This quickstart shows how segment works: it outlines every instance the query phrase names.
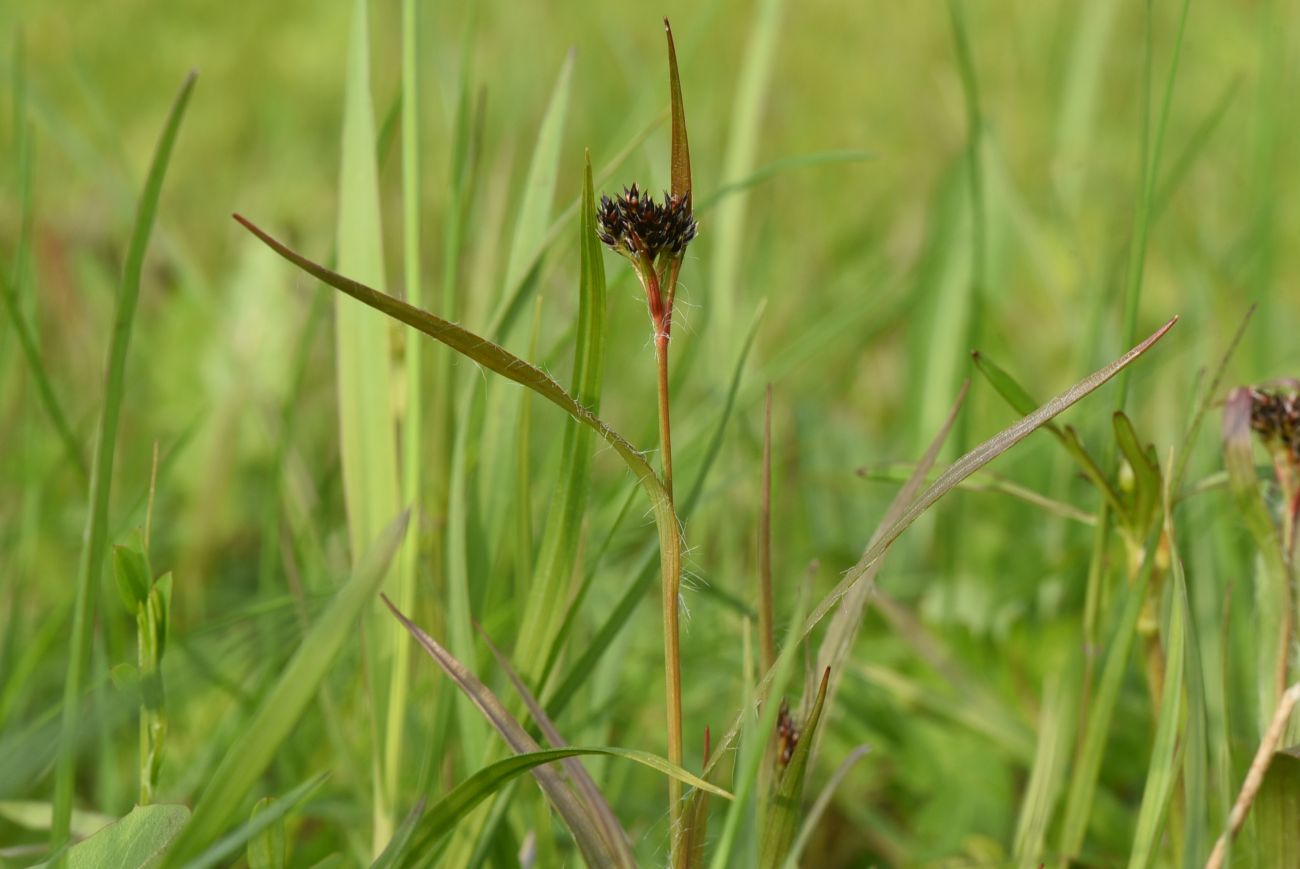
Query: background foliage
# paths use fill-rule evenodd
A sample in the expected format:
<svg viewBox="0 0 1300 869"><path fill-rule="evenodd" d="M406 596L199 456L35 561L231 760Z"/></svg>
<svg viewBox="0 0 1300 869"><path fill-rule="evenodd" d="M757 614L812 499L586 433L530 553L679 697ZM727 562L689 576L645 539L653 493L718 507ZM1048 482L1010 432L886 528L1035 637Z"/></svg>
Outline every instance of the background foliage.
<svg viewBox="0 0 1300 869"><path fill-rule="evenodd" d="M942 464L1017 417L969 362L976 347L1042 400L1128 349L1125 290L1146 114L1158 112L1179 31L1180 3L1019 4L805 4L714 0L646 11L636 4L539 3L427 4L421 19L423 273L426 298L444 300L449 216L463 210L451 319L482 331L504 286L539 128L570 46L576 49L550 219L581 191L584 147L598 171L634 145L601 188L669 186L660 13L673 18L689 120L700 231L684 267L673 348L678 478L698 473L749 324L766 301L724 442L688 526L682 655L688 767L698 771L703 727L724 730L745 694L746 621L754 614L764 384L774 390L773 556L778 637L784 637L809 562L816 601L858 557L912 463L941 425L964 379L974 379ZM155 442L160 451L149 561L174 576L166 667L168 735L156 800L191 804L352 566L341 471L332 308L323 291L228 220L238 210L323 262L335 248L350 4L73 3L17 0L0 9L5 110L0 116L0 254L78 446L90 456L118 282L136 201L169 102L191 66L201 73L168 171L136 316L110 509L112 543L143 524ZM813 792L858 744L871 750L847 775L808 848L812 865L1009 862L1025 800L1046 800L1053 855L1063 795L1036 796L1030 772L1053 709L1071 725L1087 702L1076 667L1099 497L1049 435L1038 433L990 467L999 484L955 492L903 537L880 574L883 608L870 608L813 761ZM1217 364L1251 303L1259 308L1227 373L1227 386L1296 374L1297 295L1296 128L1297 20L1281 2L1194 4L1186 25L1155 188L1137 334L1180 314L1180 326L1132 370L1126 410L1163 465L1196 407L1198 374ZM0 844L21 848L46 836L14 817L19 801L48 801L87 488L41 404L9 319L0 330L0 794ZM453 426L433 417L419 477L416 621L445 639L449 549L461 546L473 617L509 653L560 467L561 415L432 345L423 358L434 408L474 389L475 436L453 457ZM1222 482L1216 413L1189 452L1188 497L1174 512L1211 725L1207 844L1217 835L1261 732L1256 647L1255 546ZM327 768L332 776L288 816L291 865L373 857L371 694L360 643L352 642L249 798L286 794ZM659 604L650 592L556 723L570 743L664 751ZM117 604L107 563L91 668L91 719L76 776L76 807L117 819L137 798L135 707L115 694L108 668L135 659L133 618ZM639 571L654 529L622 463L597 447L577 563L597 573L573 627L571 663ZM1130 854L1157 728L1138 654L1120 688L1087 837L1088 860L1109 865ZM655 444L654 379L643 303L631 272L610 256L602 416L641 447ZM565 217L504 345L568 383L578 307L576 220ZM430 756L430 736L460 702L420 656L407 703L408 756L393 817L479 768L460 749L496 739L487 728L448 735L447 758ZM402 184L397 139L383 137L399 90L400 6L371 3L371 68L389 292L402 294ZM585 761L647 862L667 854L661 773L598 756ZM1095 456L1112 456L1113 384L1067 414ZM1104 553L1103 637L1118 618L1128 564L1115 540ZM482 642L466 632L478 673L504 697L510 688ZM538 820L529 783L511 820L517 836ZM448 516L449 468L464 473L464 517ZM972 83L981 199L970 207ZM539 855L573 855L566 836L543 827ZM1008 495L1004 481L1051 498L1046 506ZM756 183L708 205L709 197L759 170ZM469 166L457 175L455 143L469 132ZM397 359L415 334L391 331ZM962 39L975 77L962 80Z"/></svg>

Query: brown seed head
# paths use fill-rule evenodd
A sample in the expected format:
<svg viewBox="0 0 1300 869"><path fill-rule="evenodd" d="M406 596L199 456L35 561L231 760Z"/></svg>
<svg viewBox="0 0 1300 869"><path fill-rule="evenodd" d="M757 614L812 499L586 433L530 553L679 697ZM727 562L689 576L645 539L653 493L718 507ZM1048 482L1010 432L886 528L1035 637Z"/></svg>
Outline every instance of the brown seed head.
<svg viewBox="0 0 1300 869"><path fill-rule="evenodd" d="M617 252L634 259L644 257L654 264L661 256L668 258L679 257L697 233L697 223L693 217L689 195L675 196L665 191L663 204L633 186L624 189L623 194L613 199L603 195L597 209L598 233L601 240Z"/></svg>

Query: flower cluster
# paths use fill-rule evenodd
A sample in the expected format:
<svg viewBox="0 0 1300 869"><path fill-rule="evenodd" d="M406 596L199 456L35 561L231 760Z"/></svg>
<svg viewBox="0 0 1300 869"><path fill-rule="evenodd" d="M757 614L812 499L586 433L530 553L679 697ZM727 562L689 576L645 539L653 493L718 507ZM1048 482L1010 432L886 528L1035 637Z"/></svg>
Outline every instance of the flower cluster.
<svg viewBox="0 0 1300 869"><path fill-rule="evenodd" d="M1258 434L1271 451L1284 453L1293 465L1300 465L1300 395L1293 393L1272 392L1253 388L1249 392L1251 403L1250 420L1251 428Z"/></svg>
<svg viewBox="0 0 1300 869"><path fill-rule="evenodd" d="M662 257L678 258L697 233L697 224L693 216L689 194L676 196L666 192L662 205L634 184L615 199L603 195L597 211L598 233L601 241L619 253L634 260L643 259L653 264Z"/></svg>

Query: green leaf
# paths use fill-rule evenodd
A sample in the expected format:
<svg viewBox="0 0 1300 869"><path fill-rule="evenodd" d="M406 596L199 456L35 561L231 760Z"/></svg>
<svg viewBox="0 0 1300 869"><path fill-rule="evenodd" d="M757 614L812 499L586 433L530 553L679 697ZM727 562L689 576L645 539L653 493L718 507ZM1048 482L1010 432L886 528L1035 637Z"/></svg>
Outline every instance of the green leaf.
<svg viewBox="0 0 1300 869"><path fill-rule="evenodd" d="M831 592L822 599L805 621L796 638L801 642L844 596L866 577L870 568L912 523L951 490L1040 427L1102 385L1143 354L1168 333L1179 318L1174 317L1146 339L1112 362L1077 383L1038 409L974 448L956 461L928 487L917 498L863 555ZM719 757L733 745L743 723L745 712L743 708L733 721L714 758ZM767 696L775 674L769 671L760 684L756 699L759 703ZM717 763L716 759L705 770L706 776Z"/></svg>
<svg viewBox="0 0 1300 869"><path fill-rule="evenodd" d="M153 587L150 591L150 605L154 607L157 625L157 655L160 659L165 651L167 638L170 632L170 611L173 583L173 575L170 571L156 580Z"/></svg>
<svg viewBox="0 0 1300 869"><path fill-rule="evenodd" d="M671 191L674 196L690 196L692 188L690 156L683 101L675 46L669 21L665 17L664 22L667 42L669 71L671 128Z"/></svg>
<svg viewBox="0 0 1300 869"><path fill-rule="evenodd" d="M1170 802L1180 771L1181 732L1186 629L1190 614L1184 588L1176 588L1173 596L1166 639L1165 678L1156 730L1129 862L1130 869L1142 869L1152 864L1165 826Z"/></svg>
<svg viewBox="0 0 1300 869"><path fill-rule="evenodd" d="M259 801L258 806L266 805L259 812L256 808L248 821L219 840L197 857L186 864L185 869L210 869L226 860L243 846L274 827L281 826L285 816L305 803L323 783L328 776L328 772L322 772L301 784L279 799ZM252 847L250 846L249 859L252 863Z"/></svg>
<svg viewBox="0 0 1300 869"><path fill-rule="evenodd" d="M113 547L113 572L120 597L129 614L134 615L140 605L146 601L153 582L152 574L138 530L128 544L117 545Z"/></svg>
<svg viewBox="0 0 1300 869"><path fill-rule="evenodd" d="M427 805L427 797L421 797L396 830L384 850L371 866L371 869L395 869L402 864L403 859L409 849L411 841L420 820L423 816Z"/></svg>
<svg viewBox="0 0 1300 869"><path fill-rule="evenodd" d="M413 851L420 852L431 848L476 806L521 774L534 770L544 764L581 756L602 755L620 758L641 764L685 783L725 798L732 798L727 791L710 784L656 755L637 750L605 747L567 747L535 750L500 760L480 770L455 788L429 810L420 822Z"/></svg>
<svg viewBox="0 0 1300 869"><path fill-rule="evenodd" d="M566 420L562 443L558 485L551 501L536 567L531 583L515 653L516 659L524 662L524 675L535 683L540 679L547 661L547 652L562 624L567 602L573 597L567 585L573 575L580 533L588 497L593 443L592 433L572 418ZM602 245L597 235L595 195L589 153L586 160L579 228L580 271L578 320L574 351L573 394L577 402L594 413L599 413L604 366L606 289Z"/></svg>
<svg viewBox="0 0 1300 869"><path fill-rule="evenodd" d="M185 80L173 104L154 154L143 191L140 197L124 267L109 350L103 402L90 477L88 509L76 580L76 593L63 698L59 751L55 771L51 847L59 848L67 838L73 800L77 733L82 724L81 701L89 659L91 636L97 612L96 599L108 535L108 511L118 431L125 386L125 370L140 289L145 254L152 231L166 171L197 76L192 72Z"/></svg>
<svg viewBox="0 0 1300 869"><path fill-rule="evenodd" d="M283 869L286 862L286 836L284 820L282 816L273 822L267 824L255 835L248 842L246 857L250 869ZM271 797L264 797L255 804L250 820L256 822L260 815L272 809L277 801Z"/></svg>
<svg viewBox="0 0 1300 869"><path fill-rule="evenodd" d="M1118 411L1113 414L1113 424L1117 445L1134 473L1133 505L1128 517L1134 531L1139 533L1150 525L1155 509L1161 498L1162 483L1160 470L1149 449L1144 450L1130 420L1124 412Z"/></svg>
<svg viewBox="0 0 1300 869"><path fill-rule="evenodd" d="M369 605L382 582L389 563L405 534L410 513L402 512L364 554L351 577L307 633L299 647L253 715L230 746L195 805L194 816L169 858L169 865L175 865L220 834L298 722L343 646L356 637L355 622Z"/></svg>
<svg viewBox="0 0 1300 869"><path fill-rule="evenodd" d="M67 869L143 869L157 866L169 846L177 837L190 815L189 809L183 805L153 804L146 806L136 806L123 818L107 826L86 840L69 848L61 865Z"/></svg>
<svg viewBox="0 0 1300 869"><path fill-rule="evenodd" d="M1043 425L1043 429L1051 433L1058 440L1080 467L1085 476L1098 490L1118 515L1127 515L1127 510L1110 482L1083 445L1076 431L1070 426L1061 427L1050 421ZM1039 403L1008 373L979 351L973 351L972 356L975 366L989 381L1017 413L1029 414Z"/></svg>
<svg viewBox="0 0 1300 869"><path fill-rule="evenodd" d="M839 785L859 759L869 751L869 746L863 745L854 749L840 764L833 773L812 807L809 811L800 830L787 855L783 869L798 869L800 856L807 844Z"/></svg>
<svg viewBox="0 0 1300 869"><path fill-rule="evenodd" d="M1100 681L1091 702L1077 762L1072 770L1060 840L1059 852L1067 858L1077 857L1082 846L1092 808L1102 761L1116 706L1136 634L1137 625L1152 573L1158 536L1161 529L1157 523L1149 536L1144 549L1145 556L1137 579L1127 591L1121 616L1110 639Z"/></svg>
<svg viewBox="0 0 1300 869"><path fill-rule="evenodd" d="M386 319L339 295L335 307L337 387L340 448L351 552L356 559L399 510L396 452L393 429L390 326ZM342 136L337 246L339 268L376 287L385 286L378 172L375 159L375 134L370 84L367 9L366 0L354 0Z"/></svg>
<svg viewBox="0 0 1300 869"><path fill-rule="evenodd" d="M783 865L798 830L808 763L825 702L831 670L825 669L813 706L799 735L799 739L787 765L776 782L764 808L759 855L760 867L779 867Z"/></svg>
<svg viewBox="0 0 1300 869"><path fill-rule="evenodd" d="M397 619L475 705L493 728L504 738L511 750L517 754L536 753L542 749L513 717L490 689L443 647L406 617L385 596L384 601ZM554 770L534 769L534 776L572 834L585 860L591 865L609 865L630 866L634 863L625 844L609 843L600 832L598 819Z"/></svg>

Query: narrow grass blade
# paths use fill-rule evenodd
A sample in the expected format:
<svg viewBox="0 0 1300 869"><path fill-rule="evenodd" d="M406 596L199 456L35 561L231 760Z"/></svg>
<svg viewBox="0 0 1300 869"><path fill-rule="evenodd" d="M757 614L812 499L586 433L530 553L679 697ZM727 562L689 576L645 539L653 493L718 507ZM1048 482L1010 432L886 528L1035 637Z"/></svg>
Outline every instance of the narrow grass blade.
<svg viewBox="0 0 1300 869"><path fill-rule="evenodd" d="M1136 340L1138 311L1145 269L1145 262L1156 186L1184 38L1190 0L1183 0L1158 119L1152 140L1149 136L1150 122L1149 107L1144 105L1142 147L1140 155L1140 184L1135 198L1133 237L1130 243L1124 293L1125 302L1124 339L1129 342ZM1120 376L1117 409L1123 410L1126 403L1130 374L1124 371ZM1146 64L1148 84L1150 75L1151 49L1148 40ZM1152 14L1148 7L1148 17Z"/></svg>
<svg viewBox="0 0 1300 869"><path fill-rule="evenodd" d="M562 764L586 804L599 821L602 832L608 842L630 844L631 840L593 780L581 763L573 759L566 759ZM498 664L505 673L547 741L555 748L569 747L543 708L505 657L480 626L479 631Z"/></svg>
<svg viewBox="0 0 1300 869"><path fill-rule="evenodd" d="M402 70L401 135L402 147L404 279L407 301L415 307L424 307L421 265L420 75L419 70L421 20L419 0L402 0ZM417 559L420 548L419 504L422 496L421 470L424 466L423 455L428 448L424 438L423 405L426 388L422 366L423 341L411 340L404 344L404 359L406 391L402 431L401 501L418 510L415 526L398 553L396 600L405 611L414 609L417 584ZM403 762L410 665L410 644L399 631L391 631L392 653L384 743L384 805L391 814L398 803Z"/></svg>
<svg viewBox="0 0 1300 869"><path fill-rule="evenodd" d="M427 797L421 797L394 833L392 838L376 860L371 865L370 869L395 869L400 866L409 848L417 827L424 814L427 804Z"/></svg>
<svg viewBox="0 0 1300 869"><path fill-rule="evenodd" d="M336 298L336 340L341 458L349 523L349 541L356 558L399 510L396 452L393 431L390 327L387 320L340 296ZM378 288L385 286L378 175L374 152L375 135L370 87L367 6L364 0L355 0L344 110L337 246L339 268Z"/></svg>
<svg viewBox="0 0 1300 869"><path fill-rule="evenodd" d="M1038 740L1016 827L1013 852L1018 864L1023 867L1041 866L1049 825L1055 813L1074 741L1079 699L1073 688L1078 684L1081 669L1077 654L1064 671L1054 671L1047 676L1038 724Z"/></svg>
<svg viewBox="0 0 1300 869"><path fill-rule="evenodd" d="M1126 512L1118 494L1105 474L1087 451L1073 428L1049 422L1042 427L1057 439L1077 463L1085 476L1098 490L1118 516ZM986 377L994 388L1018 413L1029 414L1039 403L1009 374L998 366L984 354L974 350L972 357L977 369Z"/></svg>
<svg viewBox="0 0 1300 869"><path fill-rule="evenodd" d="M414 638L471 700L489 723L502 737L516 755L539 752L541 748L511 715L492 692L445 649L406 617L384 598L392 613ZM556 772L539 768L534 770L534 775L573 836L585 860L592 865L634 866L634 861L626 844L621 848L612 845L601 835L598 820ZM434 818L437 807L427 817Z"/></svg>
<svg viewBox="0 0 1300 869"><path fill-rule="evenodd" d="M281 797L277 798L258 811L243 825L215 843L201 854L186 863L184 869L208 869L221 865L244 846L282 822L287 815L302 805L315 793L328 777L328 772L322 772L299 785ZM250 869L256 869L254 861L249 857Z"/></svg>
<svg viewBox="0 0 1300 869"><path fill-rule="evenodd" d="M842 673L843 665L849 654L863 618L867 602L872 590L875 577L884 562L880 558L863 574L864 581L845 596L844 601L832 618L818 650L817 668L832 673L830 692L832 706ZM868 549L876 543L885 530L900 518L906 508L913 502L945 443L967 394L968 383L964 383L946 418L908 479L892 500L877 530L868 544Z"/></svg>
<svg viewBox="0 0 1300 869"><path fill-rule="evenodd" d="M724 798L732 798L729 793L708 783L655 755L636 750L605 747L565 747L567 748L536 749L500 760L477 772L459 785L428 810L418 827L411 850L417 853L431 848L477 805L525 772L533 771L546 764L582 756L605 755L635 762Z"/></svg>
<svg viewBox="0 0 1300 869"><path fill-rule="evenodd" d="M728 137L720 179L723 185L740 181L750 174L756 161L760 136L760 121L775 63L776 49L783 4L782 0L761 0L753 12L751 29L739 71L730 123L726 126ZM737 332L736 323L739 306L740 276L748 198L743 192L719 204L711 223L712 235L716 240L711 256L712 266L708 283L711 295L713 342L720 352L719 363L724 365Z"/></svg>
<svg viewBox="0 0 1300 869"><path fill-rule="evenodd" d="M282 813L275 821L270 823L250 838L246 850L246 859L250 869L286 869L286 840L284 819ZM254 806L252 820L257 821L259 816L271 812L277 804L273 797L264 797Z"/></svg>
<svg viewBox="0 0 1300 869"><path fill-rule="evenodd" d="M775 667L769 674L771 681L767 699L755 698L761 711L747 735L749 745L743 746L737 764L734 779L734 799L729 806L710 864L713 869L724 869L732 864L734 848L742 819L749 812L763 759L766 755L765 747L775 731L780 705L775 699L782 696L793 673L802 641L798 631L805 611L809 581L801 587L798 603ZM713 763L706 766L704 776L708 776L711 766L716 764L716 754ZM750 705L747 701L743 715L747 713Z"/></svg>
<svg viewBox="0 0 1300 869"><path fill-rule="evenodd" d="M239 215L234 218L276 252L305 271L339 290L443 343L477 363L535 392L592 429L610 445L657 501L666 495L653 469L642 453L568 393L550 376L499 346L455 324L406 304L395 298L330 270L302 256Z"/></svg>
<svg viewBox="0 0 1300 869"><path fill-rule="evenodd" d="M313 698L340 650L356 635L353 626L372 601L405 534L410 514L404 513L394 519L360 559L352 577L314 623L277 680L225 754L195 806L194 815L169 857L169 865L179 864L217 836L241 806L247 793L257 782Z"/></svg>
<svg viewBox="0 0 1300 869"><path fill-rule="evenodd" d="M684 108L675 46L669 21L666 17L664 21L668 51L670 86L671 143L671 193L678 197L690 197L692 190L690 155Z"/></svg>
<svg viewBox="0 0 1300 869"><path fill-rule="evenodd" d="M1130 869L1141 869L1153 864L1166 823L1170 802L1180 771L1179 756L1184 746L1180 738L1183 709L1184 673L1186 629L1189 612L1184 588L1176 588L1171 603L1166 641L1165 679L1155 737L1129 862Z"/></svg>
<svg viewBox="0 0 1300 869"><path fill-rule="evenodd" d="M1099 685L1092 699L1077 761L1071 772L1071 783L1068 793L1058 852L1066 858L1077 857L1082 847L1093 805L1102 759L1106 746L1115 708L1136 634L1136 629L1153 569L1155 546L1160 529L1157 523L1143 550L1146 554L1137 579L1128 590L1122 613L1110 640Z"/></svg>
<svg viewBox="0 0 1300 869"><path fill-rule="evenodd" d="M64 683L59 755L56 763L51 836L51 849L58 849L67 840L72 807L77 749L77 732L82 722L81 704L96 609L96 599L108 541L108 511L115 449L123 400L126 363L140 290L141 274L167 167L197 75L189 74L173 104L157 146L139 203L125 262L108 356L104 395L89 485L89 501L82 549L78 565L67 675Z"/></svg>
<svg viewBox="0 0 1300 869"><path fill-rule="evenodd" d="M1174 317L1146 339L1115 360L1074 385L1035 411L974 448L956 461L933 483L925 489L903 513L878 539L832 591L821 600L805 621L797 638L804 639L841 599L865 577L869 569L913 522L946 494L974 473L1005 452L1047 422L1098 388L1143 354L1168 333L1179 318ZM739 731L742 716L738 716L720 744L723 751L729 749ZM760 701L766 696L773 673L764 677L756 699Z"/></svg>
<svg viewBox="0 0 1300 869"><path fill-rule="evenodd" d="M773 792L768 798L764 808L759 850L759 865L776 869L784 864L798 829L803 793L809 760L825 704L830 673L828 668L823 674L817 694L787 766L779 775Z"/></svg>
<svg viewBox="0 0 1300 869"><path fill-rule="evenodd" d="M553 496L515 650L516 659L524 662L524 676L539 685L547 658L547 652L563 622L566 604L571 598L568 585L573 574L582 523L586 508L593 448L592 432L573 418L566 420L561 450L558 485ZM604 368L606 287L602 248L595 225L596 208L590 154L586 159L579 227L580 272L578 317L574 351L573 394L577 402L594 413L599 413Z"/></svg>
<svg viewBox="0 0 1300 869"><path fill-rule="evenodd" d="M830 777L807 814L797 836L791 846L784 862L783 869L798 869L800 857L807 845L839 786L852 768L869 750L869 746L863 745L854 749L837 767Z"/></svg>
<svg viewBox="0 0 1300 869"><path fill-rule="evenodd" d="M556 189L564 129L567 116L575 54L570 50L563 64L537 135L521 201L515 211L517 217L506 266L504 289L485 332L488 338L500 340L523 299L527 276L535 267L545 248Z"/></svg>

